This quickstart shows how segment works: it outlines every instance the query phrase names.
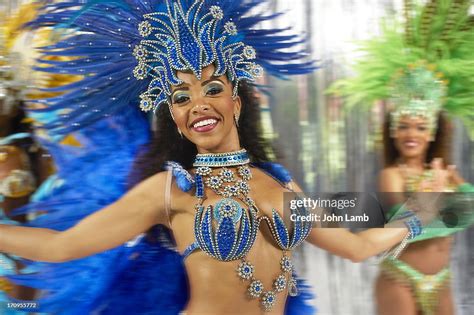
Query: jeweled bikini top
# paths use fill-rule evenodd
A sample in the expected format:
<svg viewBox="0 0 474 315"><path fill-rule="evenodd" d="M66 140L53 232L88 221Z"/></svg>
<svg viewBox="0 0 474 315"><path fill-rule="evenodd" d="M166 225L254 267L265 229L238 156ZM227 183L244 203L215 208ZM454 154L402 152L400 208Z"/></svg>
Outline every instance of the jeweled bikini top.
<svg viewBox="0 0 474 315"><path fill-rule="evenodd" d="M194 227L195 241L183 253L184 259L197 249L200 249L210 256L221 261L241 260L237 270L238 277L242 280L248 282L247 293L251 299L260 299L260 305L266 311L270 311L276 303L277 295L288 288L288 293L293 296L298 294L296 281L293 277L293 264L286 252L298 245L307 237L311 229L311 223L297 221L293 223L293 231L291 235L278 212L273 208L271 217L265 216L259 216L259 210L255 203L249 195L250 189L248 182L252 176L249 164L249 156L245 150L235 152L214 154L198 154L193 165L197 169L194 178L178 164L172 162L168 165L173 170L173 174L177 177L177 185L188 191L194 183L197 201ZM282 250L282 257L280 261L280 273L274 279L271 285L265 284L255 277L255 267L246 257L255 241L261 220L266 221L277 244ZM266 163L261 166L267 173L280 182L289 183L291 178L286 170L277 164ZM206 186L216 194L223 197L214 205L204 206ZM306 215L308 211L304 208L292 209L292 214ZM236 167L237 175L233 171L230 167Z"/></svg>
<svg viewBox="0 0 474 315"><path fill-rule="evenodd" d="M182 253L186 257L199 248L213 258L223 261L230 261L239 259L247 255L254 243L261 221L265 221L269 227L275 241L282 250L290 250L302 243L308 235L311 229L311 222L294 221L291 234L279 213L273 208L271 217L265 216L259 216L259 211L255 203L248 195L250 189L248 182L252 176L249 166L249 157L245 150L235 152L216 154L198 154L195 160L196 174L194 178L176 162L168 162L167 167L172 169L178 185L183 190L188 190L194 185L197 199L195 221L194 225L195 241ZM284 186L292 180L289 174L282 166L274 163L260 163L253 165L260 168ZM213 206L203 206L205 185L223 197ZM298 215L307 214L308 210L304 208L298 208L290 211ZM237 167L237 177L232 170L226 167ZM247 210L237 200L246 205Z"/></svg>

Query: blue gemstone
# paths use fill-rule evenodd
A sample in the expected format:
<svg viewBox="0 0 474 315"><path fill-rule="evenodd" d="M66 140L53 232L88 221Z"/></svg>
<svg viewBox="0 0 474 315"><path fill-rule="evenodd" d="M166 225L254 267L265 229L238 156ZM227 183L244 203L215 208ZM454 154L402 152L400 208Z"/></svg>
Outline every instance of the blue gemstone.
<svg viewBox="0 0 474 315"><path fill-rule="evenodd" d="M219 226L217 234L217 240L219 251L223 259L227 259L230 254L236 237L233 223L231 218L224 218Z"/></svg>

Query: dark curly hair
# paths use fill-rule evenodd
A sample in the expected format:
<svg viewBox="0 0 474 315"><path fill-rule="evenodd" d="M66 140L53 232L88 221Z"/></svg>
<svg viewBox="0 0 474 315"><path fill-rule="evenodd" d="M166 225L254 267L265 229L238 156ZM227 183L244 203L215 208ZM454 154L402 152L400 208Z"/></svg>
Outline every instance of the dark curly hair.
<svg viewBox="0 0 474 315"><path fill-rule="evenodd" d="M434 141L429 145L425 163L430 163L435 158L442 158L444 164L448 165L451 164L451 156L450 152L451 142L451 125L450 121L445 113L441 112L438 116L436 135ZM388 113L385 120L383 133L384 161L385 167L393 166L397 164L400 154L390 133L390 113Z"/></svg>
<svg viewBox="0 0 474 315"><path fill-rule="evenodd" d="M153 138L136 160L130 179L130 185L133 186L147 178L163 170L164 165L166 161L174 161L180 163L184 168L188 169L192 168L192 164L197 153L196 146L187 139L180 136L167 106L160 106L157 111L153 123L154 131ZM239 83L239 96L242 102L242 107L239 119L239 126L238 130L241 147L246 149L250 156L252 162L264 162L269 161L269 155L273 150L267 141L263 138L260 115L259 101L255 94L255 90L253 86L245 82Z"/></svg>

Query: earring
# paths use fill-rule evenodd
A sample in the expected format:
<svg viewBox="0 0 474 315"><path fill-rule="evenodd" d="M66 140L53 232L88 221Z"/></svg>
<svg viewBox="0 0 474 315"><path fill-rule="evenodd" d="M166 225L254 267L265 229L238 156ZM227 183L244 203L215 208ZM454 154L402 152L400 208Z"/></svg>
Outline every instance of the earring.
<svg viewBox="0 0 474 315"><path fill-rule="evenodd" d="M239 116L238 114L234 114L234 120L236 127L239 127Z"/></svg>
<svg viewBox="0 0 474 315"><path fill-rule="evenodd" d="M177 127L177 130L181 138L183 139L183 134L181 130Z"/></svg>

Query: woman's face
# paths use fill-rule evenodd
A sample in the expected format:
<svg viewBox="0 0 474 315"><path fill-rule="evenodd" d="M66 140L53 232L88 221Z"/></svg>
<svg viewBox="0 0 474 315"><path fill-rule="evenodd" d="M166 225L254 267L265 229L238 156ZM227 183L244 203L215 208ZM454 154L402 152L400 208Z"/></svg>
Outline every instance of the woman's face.
<svg viewBox="0 0 474 315"><path fill-rule="evenodd" d="M399 152L402 158L424 158L428 150L431 138L431 133L428 127L427 119L419 116L402 116L395 131L394 137L395 145Z"/></svg>
<svg viewBox="0 0 474 315"><path fill-rule="evenodd" d="M239 97L234 99L232 96L232 85L225 76L217 77L213 76L215 66L211 65L203 69L201 80L198 80L196 76L192 73L178 72L176 76L184 82L181 85L172 87L171 104L171 110L176 124L184 136L196 145L199 153L220 152L225 152L239 150L240 146L237 128L234 121L234 115L240 116L241 103Z"/></svg>

